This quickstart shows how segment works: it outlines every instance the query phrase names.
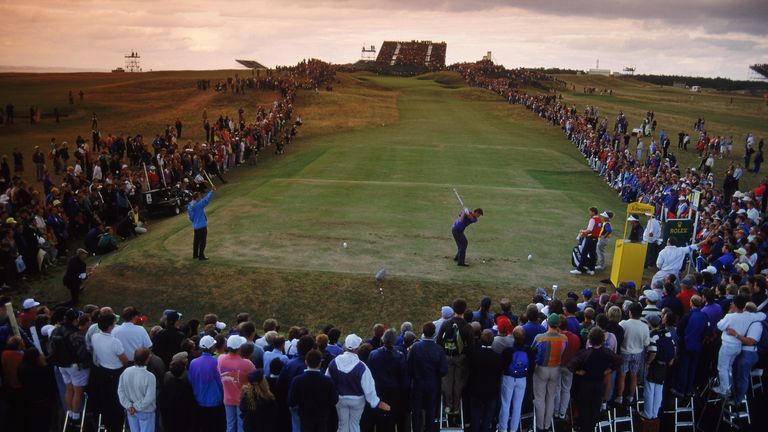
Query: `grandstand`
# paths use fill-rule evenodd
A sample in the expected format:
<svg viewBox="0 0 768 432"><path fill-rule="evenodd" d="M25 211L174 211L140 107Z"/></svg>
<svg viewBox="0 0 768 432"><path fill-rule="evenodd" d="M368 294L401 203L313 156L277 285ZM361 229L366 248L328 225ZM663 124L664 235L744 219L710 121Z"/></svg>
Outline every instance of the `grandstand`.
<svg viewBox="0 0 768 432"><path fill-rule="evenodd" d="M431 41L413 41L407 42L399 41L385 41L382 45L376 60L381 66L414 66L425 67L429 70L439 70L445 67L445 61L447 45L445 42L435 43Z"/></svg>
<svg viewBox="0 0 768 432"><path fill-rule="evenodd" d="M768 79L768 63L763 63L765 64L759 64L751 65L750 68L751 70L760 75L762 79Z"/></svg>

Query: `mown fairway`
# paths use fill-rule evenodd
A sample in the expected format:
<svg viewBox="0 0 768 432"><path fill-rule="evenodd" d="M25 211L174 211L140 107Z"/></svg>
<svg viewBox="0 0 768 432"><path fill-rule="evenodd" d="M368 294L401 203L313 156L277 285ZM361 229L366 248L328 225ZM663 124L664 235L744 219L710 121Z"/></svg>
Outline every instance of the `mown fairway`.
<svg viewBox="0 0 768 432"><path fill-rule="evenodd" d="M258 167L237 168L233 182L219 190L208 209L210 262L200 264L191 258L192 231L185 216L154 222L149 234L125 244L127 249L106 257L84 294L84 301L121 307L130 303L154 315L171 306L194 318L213 310L230 321L236 312L249 311L257 321L273 315L285 323L317 327L331 321L345 329L366 330L376 320L392 326L404 319L420 322L433 319L440 307L459 294L476 303L482 295L511 297L520 308L528 302L536 286L580 290L602 279L570 276L570 253L577 230L586 222L586 209L591 205L616 211L615 229L622 231L625 205L588 169L582 157L560 132L521 108L508 105L489 92L464 87L456 76L445 74L414 79L343 75L335 92L300 92L297 104L306 124L297 142L282 157L267 156ZM468 230L470 268L457 268L451 258L455 250L449 228L459 209L451 187L458 188L468 206L484 208L486 216ZM194 125L202 108L213 102L225 113L234 114L240 101L215 99L221 95L197 94L179 90L179 98L188 102L174 108ZM51 301L67 298L57 275L34 285L31 293ZM381 295L372 274L384 266L388 275ZM166 113L150 124L154 127L173 121ZM201 135L192 125L193 138Z"/></svg>

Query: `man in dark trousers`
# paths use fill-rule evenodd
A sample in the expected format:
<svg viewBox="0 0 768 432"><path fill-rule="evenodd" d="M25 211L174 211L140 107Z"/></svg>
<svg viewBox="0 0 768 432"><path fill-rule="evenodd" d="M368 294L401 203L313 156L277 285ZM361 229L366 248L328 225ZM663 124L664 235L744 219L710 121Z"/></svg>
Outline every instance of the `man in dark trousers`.
<svg viewBox="0 0 768 432"><path fill-rule="evenodd" d="M447 358L448 368L447 374L442 380L442 391L445 405L453 415L458 414L461 403L461 397L468 379L467 356L472 344L474 337L471 325L462 317L467 308L467 302L463 299L455 299L452 305L454 316L442 324L437 334L436 343L442 347Z"/></svg>
<svg viewBox="0 0 768 432"><path fill-rule="evenodd" d="M465 230L469 225L478 221L479 217L483 215L483 211L480 207L470 212L466 207L460 211L459 217L455 221L452 227L452 234L457 246L457 252L454 258L458 266L468 267L465 261L466 256L466 252L468 245L468 241L464 233Z"/></svg>
<svg viewBox="0 0 768 432"><path fill-rule="evenodd" d="M178 117L175 123L175 128L177 132L177 136L176 134L177 139L181 139L182 135L182 129L183 125L180 119Z"/></svg>
<svg viewBox="0 0 768 432"><path fill-rule="evenodd" d="M63 278L63 283L70 292L71 297L70 302L70 306L76 306L79 301L79 296L81 289L82 282L87 279L88 273L86 267L86 260L88 256L88 252L84 249L78 249L76 255L71 257L68 262L67 269Z"/></svg>
<svg viewBox="0 0 768 432"><path fill-rule="evenodd" d="M586 229L581 230L579 234L583 239L583 246L580 261L578 267L570 272L571 274L578 275L582 274L586 272L590 275L594 275L596 260L596 248L598 239L602 228L603 222L596 207L589 207L589 221Z"/></svg>
<svg viewBox="0 0 768 432"><path fill-rule="evenodd" d="M300 421L300 432L323 432L327 430L328 420L335 408L338 401L338 394L332 380L321 372L322 354L316 349L312 349L306 354L305 359L306 368L303 373L297 376L292 380L288 396L288 405L297 408Z"/></svg>
<svg viewBox="0 0 768 432"><path fill-rule="evenodd" d="M480 337L480 345L476 345L470 352L468 357L469 381L469 391L471 411L471 423L473 432L490 432L495 415L498 414L498 406L502 376L502 356L491 348L494 338L493 332L489 329L484 329Z"/></svg>
<svg viewBox="0 0 768 432"><path fill-rule="evenodd" d="M215 187L211 186L214 188L203 197L201 192L195 192L193 201L188 204L188 216L194 230L193 251L193 258L201 260L209 260L205 254L205 250L207 237L207 218L205 212L205 208L212 198Z"/></svg>
<svg viewBox="0 0 768 432"><path fill-rule="evenodd" d="M447 374L448 368L447 359L443 348L436 344L434 340L435 332L435 325L431 322L427 322L422 329L423 335L420 341L412 346L407 359L407 365L408 375L411 379L412 432L432 431L436 417L439 403L441 379ZM422 413L422 409L426 414L426 418Z"/></svg>

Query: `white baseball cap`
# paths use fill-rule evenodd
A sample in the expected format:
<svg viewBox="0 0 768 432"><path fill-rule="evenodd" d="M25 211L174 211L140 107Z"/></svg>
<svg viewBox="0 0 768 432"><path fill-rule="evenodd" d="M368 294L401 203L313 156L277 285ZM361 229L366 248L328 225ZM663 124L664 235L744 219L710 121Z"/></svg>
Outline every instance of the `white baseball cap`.
<svg viewBox="0 0 768 432"><path fill-rule="evenodd" d="M25 309L30 309L36 307L40 305L40 303L31 298L30 298L23 300L22 308Z"/></svg>
<svg viewBox="0 0 768 432"><path fill-rule="evenodd" d="M239 349L242 345L246 343L247 341L244 337L237 335L231 335L227 340L227 348L234 350L235 350Z"/></svg>
<svg viewBox="0 0 768 432"><path fill-rule="evenodd" d="M362 339L358 336L355 334L349 334L345 339L344 347L349 350L354 350L358 348L362 343Z"/></svg>
<svg viewBox="0 0 768 432"><path fill-rule="evenodd" d="M211 336L209 335L205 335L207 336L204 336L200 339L199 346L204 349L209 349L213 347L216 343L215 339Z"/></svg>

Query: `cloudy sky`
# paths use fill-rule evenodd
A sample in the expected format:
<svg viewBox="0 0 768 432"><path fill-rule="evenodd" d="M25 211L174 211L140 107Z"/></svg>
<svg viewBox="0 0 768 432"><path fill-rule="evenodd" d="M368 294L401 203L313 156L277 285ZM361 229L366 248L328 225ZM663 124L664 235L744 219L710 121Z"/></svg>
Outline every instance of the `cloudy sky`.
<svg viewBox="0 0 768 432"><path fill-rule="evenodd" d="M267 65L293 64L305 57L314 57L341 64L358 60L362 44L379 46L383 40L428 40L448 42L448 63L477 60L490 49L496 61L507 66L555 66L582 69L592 68L599 57L601 67L619 70L626 66L636 66L638 73L660 73L748 78L748 64L768 61L768 0L301 0L282 1L118 0L0 0L0 66L66 67L105 70L123 65L123 55L135 49L141 53L145 70L236 68L235 58L255 59Z"/></svg>

